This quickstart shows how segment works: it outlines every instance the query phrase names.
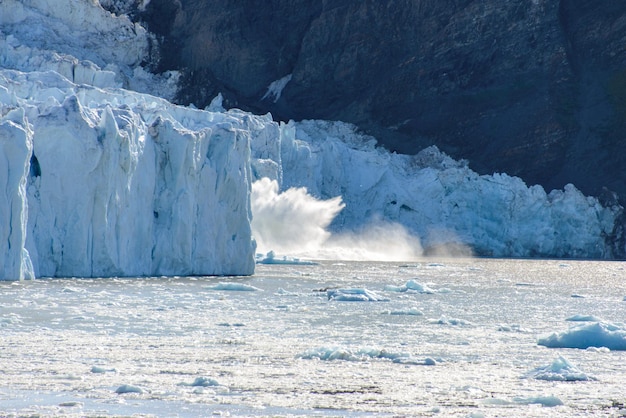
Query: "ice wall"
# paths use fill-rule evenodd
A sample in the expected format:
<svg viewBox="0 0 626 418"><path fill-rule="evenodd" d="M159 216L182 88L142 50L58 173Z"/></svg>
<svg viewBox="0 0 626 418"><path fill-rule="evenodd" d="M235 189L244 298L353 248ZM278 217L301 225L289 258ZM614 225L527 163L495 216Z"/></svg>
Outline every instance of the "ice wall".
<svg viewBox="0 0 626 418"><path fill-rule="evenodd" d="M55 72L23 72L4 70L0 72L1 159L11 162L0 167L0 179L7 192L2 198L8 202L0 216L9 230L0 229L2 252L5 256L2 279L17 279L30 276L79 276L83 277L179 275L252 274L254 267L254 246L251 240L249 190L250 186L249 153L250 132L241 128L242 120L228 115L175 106L160 98L121 90L103 90L90 86L75 84ZM33 266L29 272L23 265L28 252Z"/></svg>
<svg viewBox="0 0 626 418"><path fill-rule="evenodd" d="M29 161L32 150L32 133L24 119L24 111L19 109L4 116L0 122L0 190L4 191L0 195L0 242L3 248L0 266L0 278L12 278L19 279L32 278L34 274L29 255L25 248L27 224L26 184L29 166Z"/></svg>
<svg viewBox="0 0 626 418"><path fill-rule="evenodd" d="M572 257L601 258L612 257L606 239L612 232L620 208L603 208L595 198L585 196L572 185L547 193L539 186L528 187L521 179L503 174L479 175L470 169L466 162L453 160L432 146L413 156L397 155L375 147L376 142L373 138L358 134L352 125L338 122L304 121L275 127L271 136L256 135L253 144L253 172L257 178L266 177L277 180L281 191L294 187L306 187L314 197L325 199L341 196L346 206L330 227L335 231L363 229L368 223L382 220L399 223L420 239L427 253L469 247L477 254L504 257Z"/></svg>

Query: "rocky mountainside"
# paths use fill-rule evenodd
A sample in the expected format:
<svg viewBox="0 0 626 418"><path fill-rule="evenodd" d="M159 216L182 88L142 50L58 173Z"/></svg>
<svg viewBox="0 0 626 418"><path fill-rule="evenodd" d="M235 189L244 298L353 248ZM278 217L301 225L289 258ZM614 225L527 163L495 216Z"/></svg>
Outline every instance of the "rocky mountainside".
<svg viewBox="0 0 626 418"><path fill-rule="evenodd" d="M349 121L375 137L388 149L410 154L434 144L456 159L467 159L471 167L480 173L504 172L550 189L573 183L586 193L614 200L616 191L625 201L626 190L626 2L611 0L433 0L346 0L339 2L324 0L152 0L134 10L134 18L143 21L158 38L161 48L157 71L182 69L184 81L177 100L204 108L219 91L225 96L224 105L257 112L271 112L276 119L321 119Z"/></svg>

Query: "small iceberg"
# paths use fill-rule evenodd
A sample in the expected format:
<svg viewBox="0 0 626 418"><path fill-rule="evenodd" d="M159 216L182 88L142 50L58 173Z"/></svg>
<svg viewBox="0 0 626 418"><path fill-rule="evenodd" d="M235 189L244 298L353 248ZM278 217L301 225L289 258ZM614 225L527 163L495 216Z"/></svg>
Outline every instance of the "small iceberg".
<svg viewBox="0 0 626 418"><path fill-rule="evenodd" d="M415 358L410 353L390 351L386 349L372 348L367 348L353 349L341 347L319 347L307 351L297 356L298 358L310 360L315 359L326 361L341 360L355 362L373 360L371 359L389 360L395 363L407 365L419 365L432 366L437 365L437 360L429 357L422 359Z"/></svg>
<svg viewBox="0 0 626 418"><path fill-rule="evenodd" d="M397 292L413 292L425 294L433 294L437 292L425 285L421 284L416 281L412 279L405 284L401 286L388 285L384 287L386 291Z"/></svg>
<svg viewBox="0 0 626 418"><path fill-rule="evenodd" d="M517 397L512 400L518 404L527 405L538 404L544 407L554 407L563 405L563 402L558 398L554 396L540 396L536 397L531 397L527 398Z"/></svg>
<svg viewBox="0 0 626 418"><path fill-rule="evenodd" d="M575 322L601 322L602 320L592 315L585 315L577 314L566 318L566 321Z"/></svg>
<svg viewBox="0 0 626 418"><path fill-rule="evenodd" d="M227 282L221 282L213 286L207 288L210 290L223 291L262 291L262 289L249 285L241 283Z"/></svg>
<svg viewBox="0 0 626 418"><path fill-rule="evenodd" d="M497 331L504 332L513 332L526 333L530 332L530 331L522 327L518 324L502 324L498 326Z"/></svg>
<svg viewBox="0 0 626 418"><path fill-rule="evenodd" d="M198 377L191 383L181 383L180 386L203 387L211 387L220 386L220 384L214 379L206 377Z"/></svg>
<svg viewBox="0 0 626 418"><path fill-rule="evenodd" d="M553 333L550 335L539 339L537 344L552 348L571 348L586 349L592 347L606 347L611 350L626 350L626 330L615 325L603 322L598 322L574 327L560 333Z"/></svg>
<svg viewBox="0 0 626 418"><path fill-rule="evenodd" d="M415 307L413 307L408 309L402 310L389 310L382 312L383 314L392 315L396 315L400 316L404 315L409 316L422 316L423 314L424 313Z"/></svg>
<svg viewBox="0 0 626 418"><path fill-rule="evenodd" d="M256 256L256 264L281 265L318 265L318 263L304 260L300 260L299 258L283 256L278 258L273 251L269 251L266 255L258 254Z"/></svg>
<svg viewBox="0 0 626 418"><path fill-rule="evenodd" d="M462 319L456 318L447 318L446 316L442 316L438 319L430 319L429 322L433 324L452 326L468 326L472 325L471 322Z"/></svg>
<svg viewBox="0 0 626 418"><path fill-rule="evenodd" d="M328 300L336 301L353 302L376 302L389 301L389 299L384 298L380 296L374 292L363 288L344 288L340 289L327 290Z"/></svg>
<svg viewBox="0 0 626 418"><path fill-rule="evenodd" d="M116 372L116 369L114 368L105 368L97 366L93 366L91 369L91 373L99 373Z"/></svg>
<svg viewBox="0 0 626 418"><path fill-rule="evenodd" d="M596 380L595 378L588 375L579 369L563 356L560 356L552 362L552 364L534 369L528 373L527 373L525 377L533 378L538 380L555 381L585 381Z"/></svg>
<svg viewBox="0 0 626 418"><path fill-rule="evenodd" d="M143 391L140 387L126 384L120 386L116 389L115 393L119 394L132 393L136 393L141 394L144 392Z"/></svg>

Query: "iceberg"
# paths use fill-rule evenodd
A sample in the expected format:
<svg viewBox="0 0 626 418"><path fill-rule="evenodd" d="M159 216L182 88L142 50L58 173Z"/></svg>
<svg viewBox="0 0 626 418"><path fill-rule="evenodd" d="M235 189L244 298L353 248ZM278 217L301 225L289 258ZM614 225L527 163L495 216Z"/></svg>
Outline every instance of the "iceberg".
<svg viewBox="0 0 626 418"><path fill-rule="evenodd" d="M605 347L611 350L626 350L626 330L616 325L604 322L596 322L592 323L570 328L569 330L559 333L554 333L538 339L538 344L544 346L551 348L569 348L586 349L592 347L600 348Z"/></svg>
<svg viewBox="0 0 626 418"><path fill-rule="evenodd" d="M538 380L555 381L586 381L595 380L595 378L583 372L562 355L557 358L549 365L536 368L526 374L526 377L531 377Z"/></svg>
<svg viewBox="0 0 626 418"><path fill-rule="evenodd" d="M337 289L327 290L327 294L328 300L334 301L355 302L385 302L390 300L380 296L374 292L367 289L361 288L343 288Z"/></svg>

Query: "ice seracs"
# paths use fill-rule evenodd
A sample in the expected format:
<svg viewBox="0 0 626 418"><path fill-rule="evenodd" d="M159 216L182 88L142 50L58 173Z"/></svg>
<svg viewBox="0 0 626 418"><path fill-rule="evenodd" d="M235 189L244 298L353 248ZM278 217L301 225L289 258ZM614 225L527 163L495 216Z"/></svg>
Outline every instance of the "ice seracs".
<svg viewBox="0 0 626 418"><path fill-rule="evenodd" d="M619 210L602 206L597 199L585 196L572 185L547 193L539 186L528 187L521 179L504 174L480 175L470 169L466 162L454 160L432 146L413 156L393 154L376 147L376 139L358 133L354 126L342 122L304 121L285 124L265 130L265 135L255 135L252 144L252 172L256 179L268 178L276 182L278 195L292 188L305 188L308 194L318 199L327 200L340 196L345 206L336 216L328 228L334 235L340 232L361 230L370 223L383 219L390 225L401 225L427 252L432 250L440 254L467 254L469 249L479 254L495 256L594 257L601 258L611 256L605 237L610 236ZM259 129L258 125L249 124L251 129Z"/></svg>
<svg viewBox="0 0 626 418"><path fill-rule="evenodd" d="M12 112L0 120L0 190L5 190L0 195L0 242L7 243L3 249L0 264L0 278L28 279L35 277L29 254L25 247L27 227L27 216L26 183L32 151L32 132L24 120L24 111L20 109ZM3 92L0 86L0 96Z"/></svg>
<svg viewBox="0 0 626 418"><path fill-rule="evenodd" d="M251 274L254 269L254 245L251 240L249 190L249 131L241 128L241 120L227 115L174 106L162 99L123 90L103 90L90 86L75 84L55 72L23 72L4 70L0 72L1 123L5 126L3 143L12 145L3 155L11 156L8 191L13 189L10 219L23 219L11 238L19 245L18 231L26 237L21 253L29 253L32 264L31 272L19 273L14 266L1 278L16 279L31 276L97 277L118 276L235 274ZM25 258L12 255L12 266Z"/></svg>
<svg viewBox="0 0 626 418"><path fill-rule="evenodd" d="M125 15L115 16L101 7L97 0L3 0L0 5L0 67L22 71L55 71L77 84L85 84L101 87L120 87L153 94L170 99L174 97L179 74L175 72L168 72L158 75L146 71L142 66L157 59L151 55L157 50L155 38L138 23L134 23Z"/></svg>

